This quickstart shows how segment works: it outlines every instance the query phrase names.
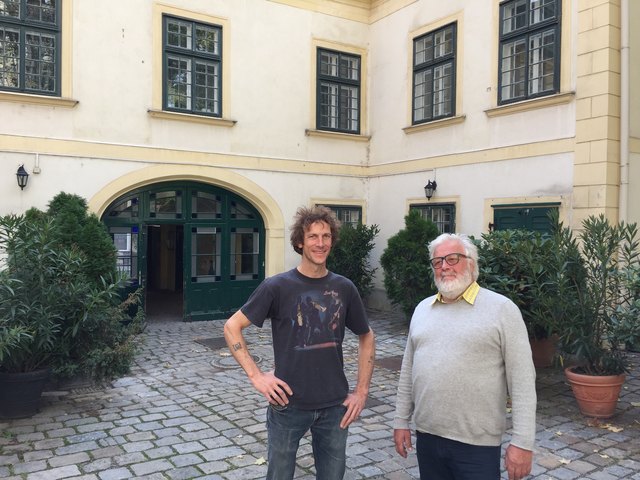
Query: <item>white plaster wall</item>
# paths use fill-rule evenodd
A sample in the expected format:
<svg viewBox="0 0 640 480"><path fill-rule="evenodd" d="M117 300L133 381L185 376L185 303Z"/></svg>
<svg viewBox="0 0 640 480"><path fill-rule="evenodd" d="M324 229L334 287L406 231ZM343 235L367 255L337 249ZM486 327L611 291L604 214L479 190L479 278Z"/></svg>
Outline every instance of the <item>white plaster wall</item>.
<svg viewBox="0 0 640 480"><path fill-rule="evenodd" d="M494 44L496 24L495 1L489 0L435 2L422 0L372 25L371 32L371 71L375 78L371 83L371 129L374 134L371 143L371 164L375 165L408 159L427 158L433 156L573 137L575 133L575 110L573 103L494 118L487 117L485 110L497 106L497 52ZM411 98L411 58L406 52L411 46L410 32L434 22L457 14L462 11L461 19L458 25L458 53L464 59L462 69L456 72L459 80L457 94L461 108L455 113L466 117L462 124L406 135L401 128L409 126ZM402 34L388 35L394 31Z"/></svg>
<svg viewBox="0 0 640 480"><path fill-rule="evenodd" d="M3 125L1 133L130 145L140 145L278 158L336 162L359 165L367 162L366 142L348 142L307 137L304 130L315 127L311 117L312 95L311 63L316 61L312 54L312 39L317 38L368 48L368 25L259 0L218 0L214 2L196 2L192 0L169 0L161 3L227 19L231 54L222 60L230 75L227 118L238 121L232 128L151 118L146 111L152 107L153 66L154 58L152 35L154 30L153 1L114 0L109 2L83 0L73 2L73 81L72 98L79 101L75 108L24 105L6 102L0 102L0 117L13 120Z"/></svg>

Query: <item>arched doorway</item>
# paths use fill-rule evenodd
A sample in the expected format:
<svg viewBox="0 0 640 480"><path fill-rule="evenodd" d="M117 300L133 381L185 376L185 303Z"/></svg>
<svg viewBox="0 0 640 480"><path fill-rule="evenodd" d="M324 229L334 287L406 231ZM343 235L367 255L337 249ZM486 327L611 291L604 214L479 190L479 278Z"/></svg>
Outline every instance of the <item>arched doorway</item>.
<svg viewBox="0 0 640 480"><path fill-rule="evenodd" d="M111 203L104 212L102 219L107 226L118 251L118 269L129 277L128 289L144 286L146 310L153 313L161 299L166 314L166 299L172 299L169 313L185 320L201 320L224 319L240 307L265 276L265 231L264 222L258 211L246 200L234 193L216 186L190 181L174 181L152 184L126 193Z"/></svg>

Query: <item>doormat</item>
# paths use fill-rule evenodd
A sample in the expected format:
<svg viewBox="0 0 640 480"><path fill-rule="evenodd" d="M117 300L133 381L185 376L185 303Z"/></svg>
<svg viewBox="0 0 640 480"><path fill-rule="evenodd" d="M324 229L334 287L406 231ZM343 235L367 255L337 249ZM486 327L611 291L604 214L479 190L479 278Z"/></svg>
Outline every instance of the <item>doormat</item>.
<svg viewBox="0 0 640 480"><path fill-rule="evenodd" d="M195 338L194 341L213 350L216 350L227 347L226 341L225 341L224 337L201 337L199 338Z"/></svg>
<svg viewBox="0 0 640 480"><path fill-rule="evenodd" d="M378 367L394 371L400 371L403 357L402 355L396 355L398 356L393 356L380 359L376 359L375 364Z"/></svg>

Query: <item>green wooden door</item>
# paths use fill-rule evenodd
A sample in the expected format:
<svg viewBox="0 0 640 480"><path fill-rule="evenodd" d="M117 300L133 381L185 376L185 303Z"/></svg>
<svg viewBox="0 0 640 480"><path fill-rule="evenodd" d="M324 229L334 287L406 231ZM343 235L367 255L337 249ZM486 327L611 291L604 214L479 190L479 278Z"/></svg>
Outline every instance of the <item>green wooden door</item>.
<svg viewBox="0 0 640 480"><path fill-rule="evenodd" d="M264 278L264 224L257 210L244 199L233 193L213 186L189 182L167 182L131 192L112 203L106 211L103 220L112 232L114 243L119 242L123 252L122 269L140 286L157 288L173 288L173 293L182 293L183 320L206 320L226 318L240 307ZM154 228L154 242L148 241L150 228ZM136 253L132 242L135 237ZM154 274L153 283L148 276Z"/></svg>
<svg viewBox="0 0 640 480"><path fill-rule="evenodd" d="M528 204L526 205L494 206L494 230L517 229L523 229L545 233L550 232L551 224L548 214L553 209L559 208L554 205L544 205Z"/></svg>

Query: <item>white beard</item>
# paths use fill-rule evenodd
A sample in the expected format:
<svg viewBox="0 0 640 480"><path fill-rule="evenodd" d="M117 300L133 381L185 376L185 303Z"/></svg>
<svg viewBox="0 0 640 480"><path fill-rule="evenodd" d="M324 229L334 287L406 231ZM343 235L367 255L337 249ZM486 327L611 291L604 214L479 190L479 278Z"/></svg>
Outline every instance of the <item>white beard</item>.
<svg viewBox="0 0 640 480"><path fill-rule="evenodd" d="M468 287L473 282L471 272L467 271L462 274L454 278L450 278L442 279L438 277L435 278L435 283L441 295L447 298L456 298L463 294Z"/></svg>

